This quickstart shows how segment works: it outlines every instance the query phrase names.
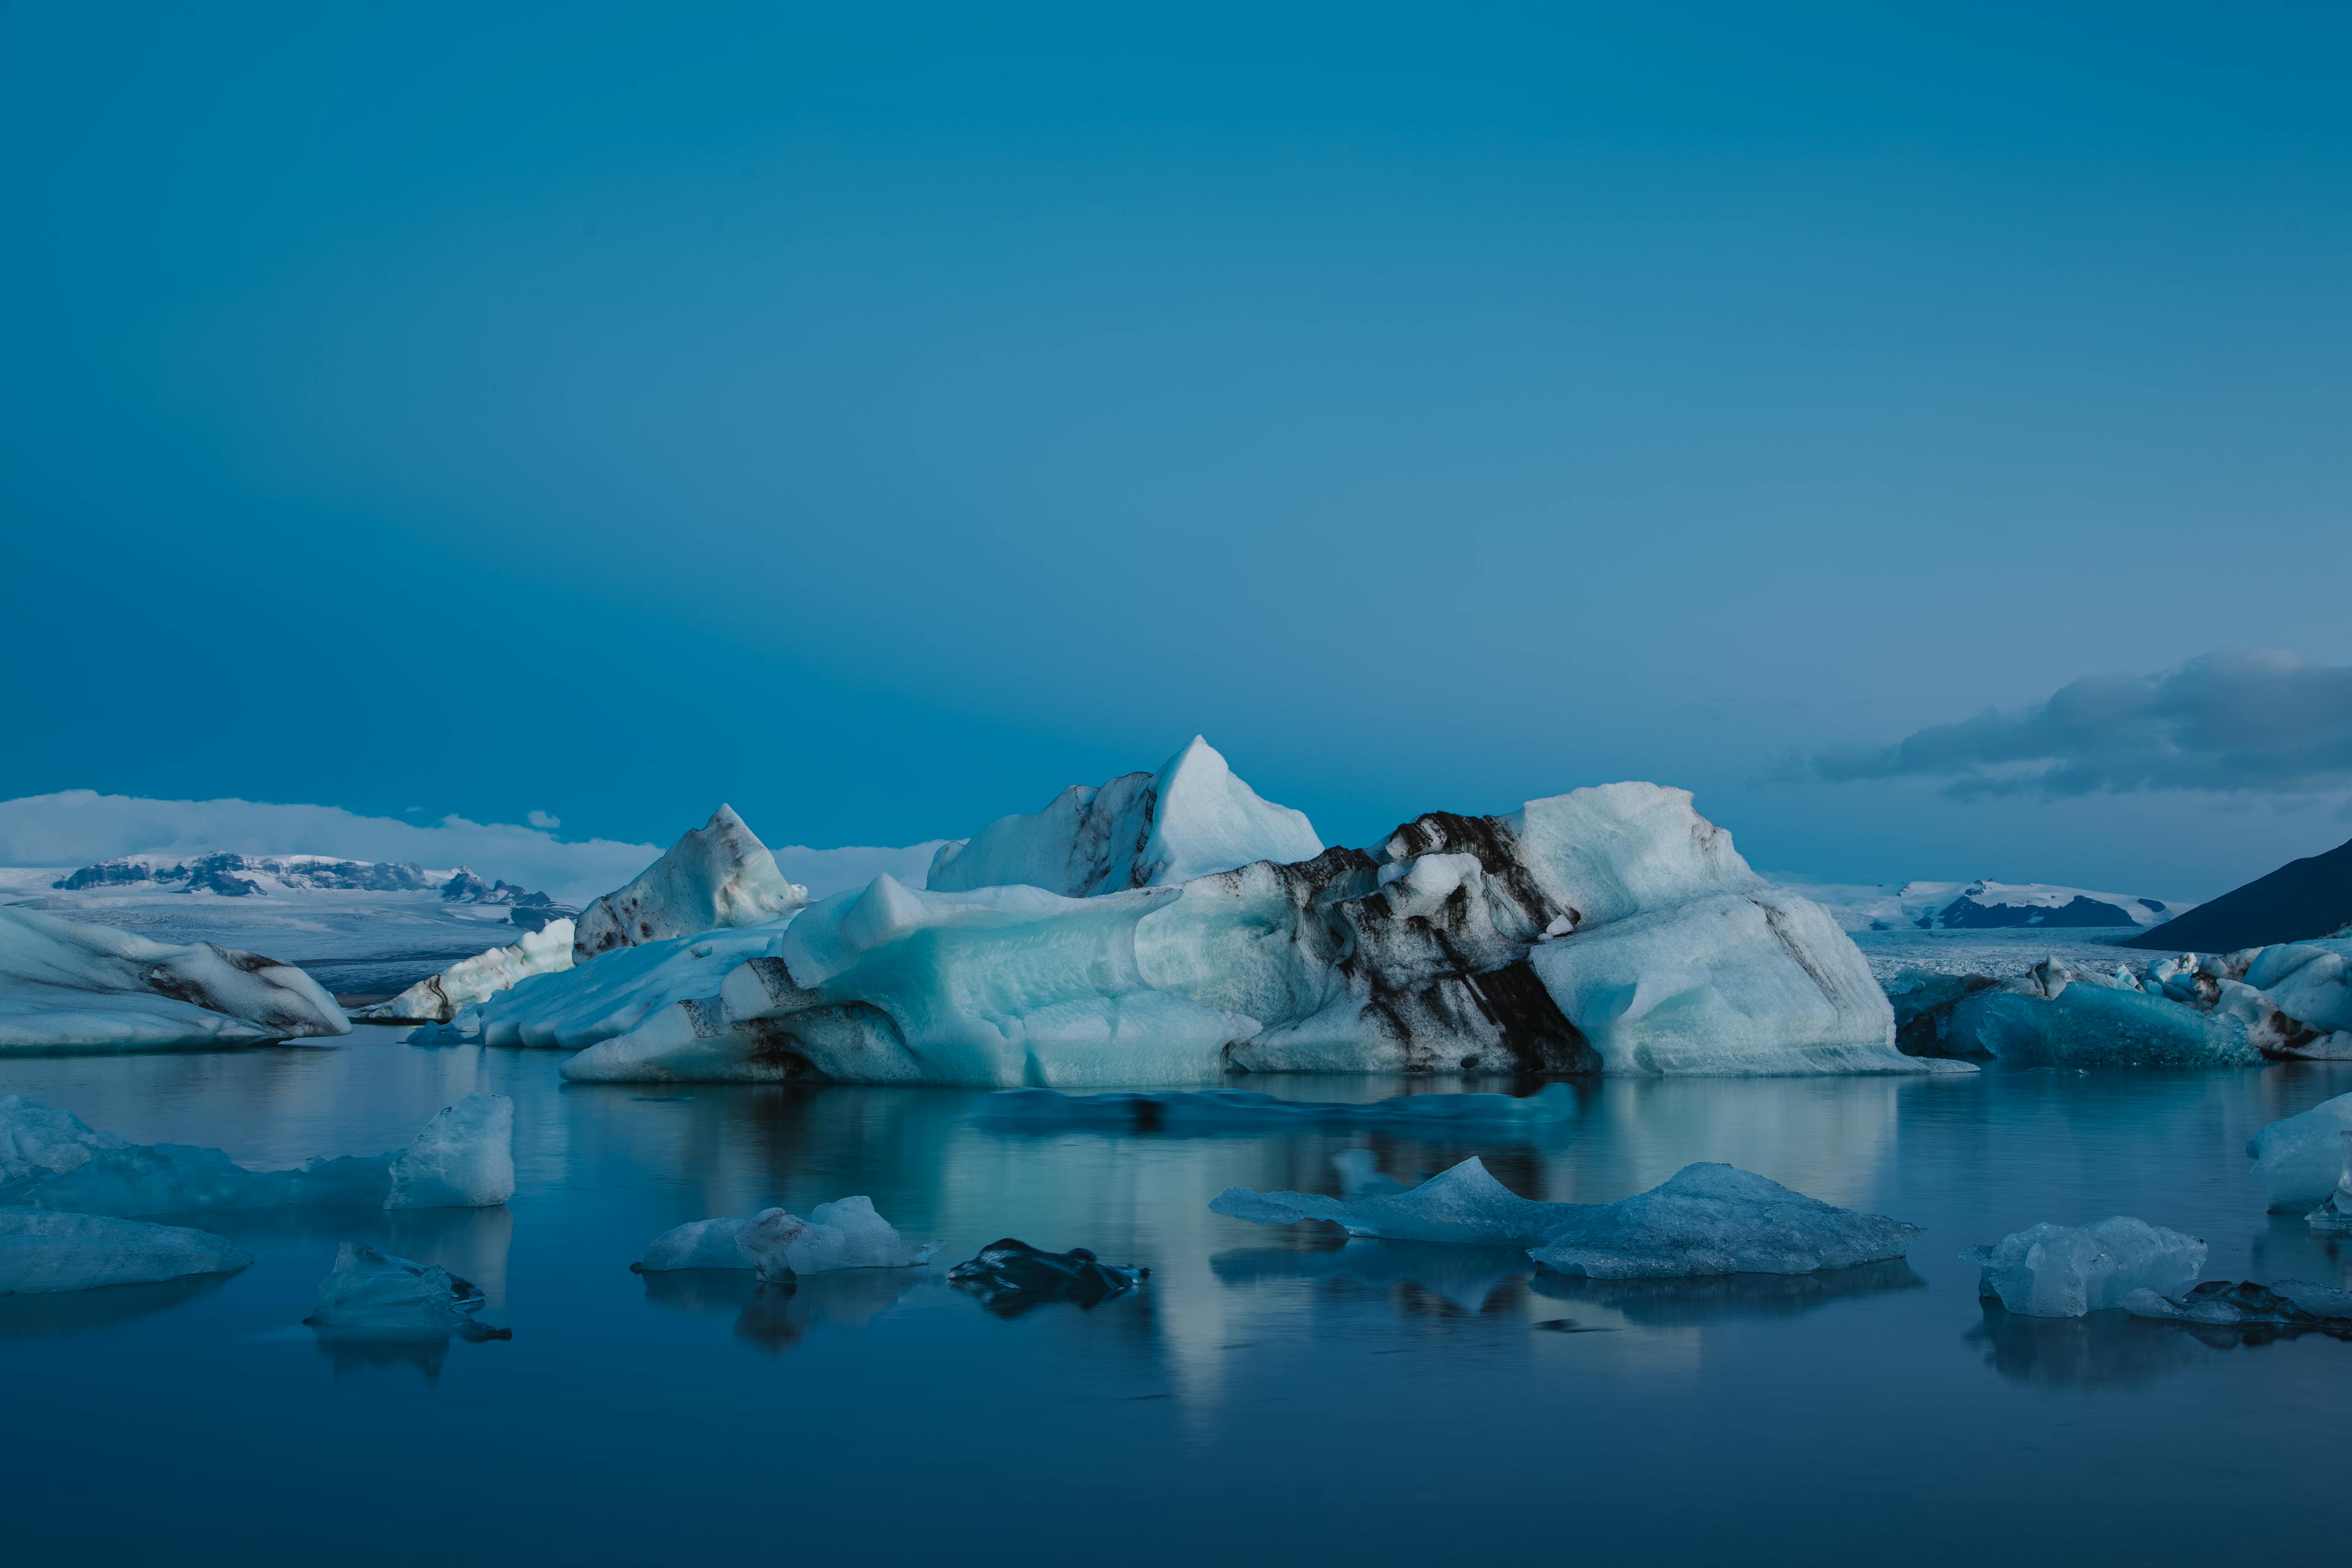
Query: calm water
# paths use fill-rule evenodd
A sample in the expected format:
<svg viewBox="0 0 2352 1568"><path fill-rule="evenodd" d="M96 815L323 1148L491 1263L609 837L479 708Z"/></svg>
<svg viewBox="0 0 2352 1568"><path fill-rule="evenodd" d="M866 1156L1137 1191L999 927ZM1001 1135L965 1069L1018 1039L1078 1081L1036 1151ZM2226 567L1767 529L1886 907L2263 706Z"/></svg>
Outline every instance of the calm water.
<svg viewBox="0 0 2352 1568"><path fill-rule="evenodd" d="M1539 1551L1814 1563L1891 1551L1934 1563L2123 1561L2340 1547L2352 1437L2352 1344L2321 1339L2215 1347L2175 1328L2122 1321L2005 1321L1980 1308L1959 1249L2033 1222L2132 1214L2205 1237L2213 1277L2352 1281L2352 1255L2264 1213L2241 1147L2257 1126L2352 1088L2352 1068L2168 1074L1987 1073L1965 1079L1610 1082L1585 1090L1580 1119L1531 1140L1444 1141L1297 1131L1196 1136L1007 1132L973 1126L974 1094L953 1090L692 1089L671 1100L560 1081L552 1054L404 1047L386 1030L331 1048L0 1062L0 1084L136 1139L215 1144L256 1164L397 1147L437 1108L478 1087L516 1098L519 1193L506 1210L390 1216L371 1211L205 1217L260 1260L226 1282L0 1300L0 1483L9 1563L618 1563L746 1554L865 1561L1467 1560ZM1822 1198L1925 1224L1910 1264L1809 1279L1593 1287L1538 1276L1509 1255L1358 1242L1219 1218L1205 1205L1225 1184L1332 1189L1329 1156L1358 1141L1407 1176L1476 1153L1522 1193L1585 1202L1625 1196L1696 1159L1728 1160ZM1059 1305L1002 1320L929 1271L816 1277L788 1296L727 1275L641 1279L626 1268L652 1235L683 1220L856 1194L955 1261L1002 1234L1152 1267L1143 1290L1088 1312ZM331 1353L298 1325L342 1238L444 1264L480 1283L512 1342ZM1255 1080L1297 1098L1372 1099L1411 1087L1383 1080Z"/></svg>

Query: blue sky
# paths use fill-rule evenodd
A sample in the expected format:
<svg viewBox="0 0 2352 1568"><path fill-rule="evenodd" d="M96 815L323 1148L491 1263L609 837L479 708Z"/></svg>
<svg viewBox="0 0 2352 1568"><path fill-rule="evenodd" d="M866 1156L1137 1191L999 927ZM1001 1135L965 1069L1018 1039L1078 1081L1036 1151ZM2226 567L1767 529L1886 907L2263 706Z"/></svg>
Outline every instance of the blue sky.
<svg viewBox="0 0 2352 1568"><path fill-rule="evenodd" d="M14 7L0 12L0 496L10 542L0 582L1 796L70 788L563 822L565 834L665 842L726 798L774 842L893 844L954 833L1211 736L1259 788L1353 842L1430 806L1480 810L1622 775L1686 784L1760 865L1834 879L1986 874L2199 896L2347 836L2345 773L2214 787L1967 791L1914 771L1812 767L1996 709L2023 715L2085 676L2161 677L2210 653L2284 647L2327 669L2350 664L2352 128L2343 7L2120 6L1307 8L696 9Z"/></svg>

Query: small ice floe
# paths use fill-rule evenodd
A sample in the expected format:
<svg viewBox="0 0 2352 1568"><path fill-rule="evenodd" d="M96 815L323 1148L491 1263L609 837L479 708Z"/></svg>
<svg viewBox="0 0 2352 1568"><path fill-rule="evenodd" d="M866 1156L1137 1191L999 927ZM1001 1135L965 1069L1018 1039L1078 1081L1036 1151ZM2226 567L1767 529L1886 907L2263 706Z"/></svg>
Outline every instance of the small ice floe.
<svg viewBox="0 0 2352 1568"><path fill-rule="evenodd" d="M484 1325L475 1316L485 1301L479 1287L438 1267L389 1256L364 1243L346 1242L341 1245L332 1271L320 1283L316 1310L303 1321L321 1334L354 1338L458 1338L476 1341L511 1339L511 1330Z"/></svg>
<svg viewBox="0 0 2352 1568"><path fill-rule="evenodd" d="M846 1269L918 1268L927 1263L944 1243L912 1244L878 1215L868 1196L854 1195L815 1206L805 1220L774 1206L746 1219L718 1218L688 1223L656 1237L633 1270L642 1273L711 1268L755 1270L762 1281L775 1282L803 1275Z"/></svg>
<svg viewBox="0 0 2352 1568"><path fill-rule="evenodd" d="M974 1116L983 1125L1030 1130L1100 1127L1141 1132L1224 1131L1267 1126L1369 1127L1393 1133L1446 1135L1467 1126L1486 1133L1566 1123L1577 1115L1577 1091L1566 1083L1553 1083L1529 1097L1478 1093L1428 1093L1357 1103L1288 1100L1254 1091L1225 1089L1069 1094L1045 1089L1006 1089L985 1098Z"/></svg>
<svg viewBox="0 0 2352 1568"><path fill-rule="evenodd" d="M2352 1290L2327 1288L2299 1280L2283 1280L2268 1285L2215 1280L2200 1283L2174 1297L2144 1288L2126 1291L2119 1304L2134 1316L2211 1327L2315 1330L2338 1337L2352 1338Z"/></svg>
<svg viewBox="0 0 2352 1568"><path fill-rule="evenodd" d="M491 1206L512 1196L512 1102L505 1097L477 1092L436 1115L404 1150L373 1155L315 1159L290 1170L257 1171L240 1165L219 1149L175 1144L137 1145L116 1134L95 1131L73 1116L15 1095L0 1096L0 1203L65 1211L120 1215L295 1205L360 1205L394 1208Z"/></svg>
<svg viewBox="0 0 2352 1568"><path fill-rule="evenodd" d="M102 1216L18 1207L0 1207L0 1296L75 1291L96 1287L153 1283L196 1276L236 1272L251 1265L253 1258L221 1237L200 1230Z"/></svg>
<svg viewBox="0 0 2352 1568"><path fill-rule="evenodd" d="M2247 1155L2254 1161L2253 1173L2269 1193L2271 1211L2305 1214L2327 1202L2339 1184L2346 1164L2346 1136L2352 1133L2352 1092L2325 1101L2309 1110L2271 1123L2259 1130L2246 1146Z"/></svg>
<svg viewBox="0 0 2352 1568"><path fill-rule="evenodd" d="M1069 1301L1087 1309L1134 1289L1149 1276L1149 1268L1105 1265L1089 1250L1079 1247L1062 1253L1045 1251L1010 1237L987 1245L977 1256L950 1269L950 1282L974 1293L990 1310L1009 1317L1050 1301Z"/></svg>
<svg viewBox="0 0 2352 1568"><path fill-rule="evenodd" d="M1738 1273L1801 1274L1900 1258L1920 1227L1884 1216L1841 1209L1726 1164L1695 1163L1650 1191L1606 1205L1552 1203L1524 1198L1500 1184L1475 1156L1410 1189L1376 1172L1370 1152L1351 1149L1334 1159L1341 1175L1341 1196L1228 1188L1209 1205L1217 1213L1268 1225L1325 1220L1360 1237L1524 1248L1537 1263L1560 1273L1601 1279L1685 1278Z"/></svg>
<svg viewBox="0 0 2352 1568"><path fill-rule="evenodd" d="M1998 1300L2011 1313L2042 1318L2068 1318L2125 1307L2125 1298L2138 1290L2174 1300L2187 1292L2204 1265L2209 1251L2204 1241L2126 1216L2117 1216L2083 1226L2064 1226L2045 1223L2011 1235L1993 1246L1972 1247L1961 1257L1980 1266L1979 1295Z"/></svg>

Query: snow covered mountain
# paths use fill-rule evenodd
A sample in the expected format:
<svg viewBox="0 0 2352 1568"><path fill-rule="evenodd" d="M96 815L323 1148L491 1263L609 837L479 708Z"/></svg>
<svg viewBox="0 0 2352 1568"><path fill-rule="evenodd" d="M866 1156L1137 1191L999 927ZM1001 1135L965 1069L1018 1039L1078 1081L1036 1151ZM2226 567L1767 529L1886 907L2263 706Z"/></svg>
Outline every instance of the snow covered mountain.
<svg viewBox="0 0 2352 1568"><path fill-rule="evenodd" d="M1125 774L1099 786L1072 785L1038 813L1001 817L964 842L943 845L931 865L926 886L932 891L964 892L984 887L1024 885L1076 899L1139 888L1172 885L1262 860L1284 864L1309 860L1324 848L1305 814L1265 800L1234 774L1223 756L1198 735L1157 772Z"/></svg>
<svg viewBox="0 0 2352 1568"><path fill-rule="evenodd" d="M1981 879L1972 882L1916 880L1897 885L1819 885L1787 882L1831 910L1846 931L1975 931L2027 928L2135 931L2158 925L2194 906L2187 902L2042 884L2008 884Z"/></svg>

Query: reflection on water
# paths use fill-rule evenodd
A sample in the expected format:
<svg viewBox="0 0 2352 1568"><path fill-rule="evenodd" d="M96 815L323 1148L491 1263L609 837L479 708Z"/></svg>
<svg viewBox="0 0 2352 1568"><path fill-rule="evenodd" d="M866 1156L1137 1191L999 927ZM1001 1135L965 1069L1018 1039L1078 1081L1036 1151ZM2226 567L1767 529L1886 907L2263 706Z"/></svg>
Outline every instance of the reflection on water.
<svg viewBox="0 0 2352 1568"><path fill-rule="evenodd" d="M400 1146L436 1110L477 1088L515 1097L518 1195L500 1210L246 1212L201 1218L257 1258L237 1276L0 1302L0 1381L41 1423L0 1423L0 1475L75 1506L11 1523L11 1552L29 1562L89 1557L86 1520L103 1514L115 1558L157 1561L196 1528L238 1562L390 1561L426 1529L451 1560L511 1562L515 1489L573 1485L582 1455L628 1453L631 1487L534 1524L533 1551L563 1561L655 1561L676 1555L680 1498L761 1496L784 1476L813 1496L856 1495L879 1474L917 1476L943 1514L1046 1510L1078 1540L1115 1539L1136 1560L1461 1557L1463 1498L1478 1499L1479 1552L1556 1547L1563 1497L1653 1499L1673 1476L1673 1506L1581 1510L1579 1546L1666 1560L1815 1561L1824 1506L1863 1529L1933 1524L1930 1560L1973 1563L2021 1540L2068 1540L2087 1487L2112 1501L2103 1546L2119 1554L2232 1550L2244 1521L2221 1495L2182 1497L2131 1439L2138 1389L2194 1410L2200 1438L2267 1480L2265 1539L2317 1545L2337 1526L2321 1504L2349 1455L2338 1408L2352 1347L2310 1336L2240 1354L2168 1323L2017 1320L1979 1303L1962 1249L2033 1224L2131 1214L2205 1237L2213 1277L2347 1284L2346 1247L2267 1214L2241 1150L2255 1128L2352 1088L2352 1065L2217 1074L1987 1072L1961 1079L1614 1081L1577 1086L1575 1119L1539 1129L1273 1127L1195 1139L1092 1128L1007 1133L974 1124L975 1093L952 1089L701 1086L677 1096L562 1083L556 1053L412 1048L367 1028L336 1049L0 1061L0 1084L139 1141L210 1144L259 1165ZM1505 1184L1535 1199L1605 1203L1655 1185L1692 1161L1726 1160L1820 1198L1926 1226L1908 1267L1696 1281L1590 1281L1538 1273L1523 1254L1361 1240L1306 1226L1276 1233L1209 1212L1224 1186L1336 1191L1333 1155L1360 1147L1406 1181L1478 1155ZM856 1194L957 1259L1003 1236L1151 1268L1141 1288L1097 1306L995 1317L930 1268L816 1275L762 1291L749 1271L633 1275L647 1239L682 1222ZM443 1267L480 1285L510 1344L330 1343L297 1328L342 1240ZM867 1561L931 1553L936 1540L874 1541L851 1510L796 1514L805 1550ZM142 1477L149 1509L105 1512L100 1479L119 1471L120 1411L136 1407L151 1442L182 1458ZM1401 1080L1255 1079L1248 1088L1329 1102L1426 1090ZM697 1514L710 1552L767 1545L759 1508ZM449 1467L446 1432L502 1433L498 1466ZM408 1528L355 1543L347 1520L390 1507ZM266 1505L248 1456L272 1454Z"/></svg>

